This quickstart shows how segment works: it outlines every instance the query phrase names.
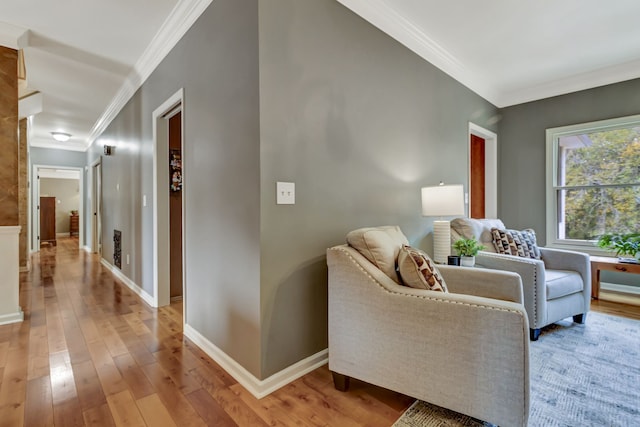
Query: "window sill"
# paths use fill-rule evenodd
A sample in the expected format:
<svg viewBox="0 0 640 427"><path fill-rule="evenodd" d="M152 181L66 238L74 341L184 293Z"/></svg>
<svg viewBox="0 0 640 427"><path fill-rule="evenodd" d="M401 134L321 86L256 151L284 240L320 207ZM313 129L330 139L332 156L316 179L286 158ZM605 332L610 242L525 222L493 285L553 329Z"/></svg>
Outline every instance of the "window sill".
<svg viewBox="0 0 640 427"><path fill-rule="evenodd" d="M547 244L546 247L554 249L561 249L581 252L586 253L590 255L608 257L614 257L616 256L614 252L606 251L601 249L593 244L587 243L582 244L578 243L572 243L554 242L556 243Z"/></svg>

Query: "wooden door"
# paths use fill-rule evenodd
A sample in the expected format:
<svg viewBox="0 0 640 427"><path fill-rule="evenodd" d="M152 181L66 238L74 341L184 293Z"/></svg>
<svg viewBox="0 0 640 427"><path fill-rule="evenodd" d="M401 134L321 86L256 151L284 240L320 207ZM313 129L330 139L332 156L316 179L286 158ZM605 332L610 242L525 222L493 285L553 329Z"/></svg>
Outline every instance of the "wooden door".
<svg viewBox="0 0 640 427"><path fill-rule="evenodd" d="M470 218L485 218L485 139L471 134L470 149L470 167L471 171L470 176Z"/></svg>
<svg viewBox="0 0 640 427"><path fill-rule="evenodd" d="M170 174L171 182L166 184L169 186L170 218L170 298L178 298L182 296L183 283L182 279L183 275L182 254L182 183L181 179L182 171L182 146L181 111L168 119L169 133L169 142Z"/></svg>
<svg viewBox="0 0 640 427"><path fill-rule="evenodd" d="M40 197L40 244L49 244L56 245L56 219L55 217L56 197Z"/></svg>

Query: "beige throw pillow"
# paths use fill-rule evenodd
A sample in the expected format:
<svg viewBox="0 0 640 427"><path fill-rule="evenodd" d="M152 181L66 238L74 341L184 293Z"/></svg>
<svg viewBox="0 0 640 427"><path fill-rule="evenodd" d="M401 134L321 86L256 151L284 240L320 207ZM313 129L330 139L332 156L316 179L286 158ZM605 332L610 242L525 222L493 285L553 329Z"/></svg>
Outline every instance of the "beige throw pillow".
<svg viewBox="0 0 640 427"><path fill-rule="evenodd" d="M380 227L372 227L355 230L347 234L347 241L349 245L353 247L372 263L397 283L401 283L396 272L396 263L400 249L405 244L409 244L406 237L398 226L382 226Z"/></svg>
<svg viewBox="0 0 640 427"><path fill-rule="evenodd" d="M444 292L448 292L446 284L435 264L427 254L417 249L407 245L403 245L398 256L398 269L403 282L407 286L414 288Z"/></svg>

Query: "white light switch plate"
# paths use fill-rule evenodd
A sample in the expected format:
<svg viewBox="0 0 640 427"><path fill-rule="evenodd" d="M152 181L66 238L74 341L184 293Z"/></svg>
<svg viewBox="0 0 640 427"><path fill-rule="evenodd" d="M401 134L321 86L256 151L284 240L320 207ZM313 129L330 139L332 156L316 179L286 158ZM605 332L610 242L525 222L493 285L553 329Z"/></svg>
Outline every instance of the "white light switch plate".
<svg viewBox="0 0 640 427"><path fill-rule="evenodd" d="M277 182L276 188L277 192L276 198L277 204L295 204L295 183L289 182Z"/></svg>

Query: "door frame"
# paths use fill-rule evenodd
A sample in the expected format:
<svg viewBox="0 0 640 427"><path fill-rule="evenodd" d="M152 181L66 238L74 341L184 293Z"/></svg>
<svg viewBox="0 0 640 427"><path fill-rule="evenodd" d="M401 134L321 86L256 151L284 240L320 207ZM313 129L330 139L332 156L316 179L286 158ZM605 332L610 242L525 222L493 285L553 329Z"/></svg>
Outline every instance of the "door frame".
<svg viewBox="0 0 640 427"><path fill-rule="evenodd" d="M40 213L39 209L40 191L40 182L39 177L40 169L46 169L69 170L79 172L79 189L80 199L78 208L79 220L79 247L82 248L84 243L84 167L75 167L54 165L42 164L32 164L32 170L31 203L31 253L38 252L40 249L39 235L40 237Z"/></svg>
<svg viewBox="0 0 640 427"><path fill-rule="evenodd" d="M169 213L169 148L168 119L178 112L182 112L181 124L182 144L182 153L185 153L184 124L185 120L184 95L184 90L181 88L152 112L153 142L154 146L153 150L153 301L155 308L170 304L169 258L170 254L169 246L170 238ZM187 177L184 154L181 159L182 163L182 258L183 267L182 276L183 300L183 324L186 317L186 273L185 262L186 256L185 233L185 209L186 201L185 192Z"/></svg>
<svg viewBox="0 0 640 427"><path fill-rule="evenodd" d="M96 160L92 162L89 172L91 186L88 193L91 212L91 243L90 252L102 255L102 242L101 238L102 230L102 164L102 158L100 155ZM98 166L100 167L100 177L97 177L95 171Z"/></svg>
<svg viewBox="0 0 640 427"><path fill-rule="evenodd" d="M497 185L497 134L474 123L469 122L467 139L468 147L468 166L469 164L468 174L469 180L467 189L471 189L471 136L475 135L485 140L485 218L498 218ZM471 203L470 197L470 191L468 191L468 201L469 216Z"/></svg>

